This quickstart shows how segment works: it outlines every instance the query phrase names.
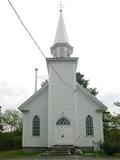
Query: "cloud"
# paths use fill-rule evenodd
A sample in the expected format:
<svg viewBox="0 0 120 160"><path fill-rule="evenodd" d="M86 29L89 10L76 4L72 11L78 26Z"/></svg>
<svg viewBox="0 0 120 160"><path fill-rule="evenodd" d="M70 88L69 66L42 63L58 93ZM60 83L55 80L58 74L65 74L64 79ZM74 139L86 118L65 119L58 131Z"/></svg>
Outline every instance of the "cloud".
<svg viewBox="0 0 120 160"><path fill-rule="evenodd" d="M119 101L120 103L120 92L115 91L111 91L109 92L104 93L106 94L99 96L98 94L98 99L104 103L108 108L109 111L113 113L113 112L118 113L120 113L120 107L116 107L118 106L114 105L114 102L118 102Z"/></svg>
<svg viewBox="0 0 120 160"><path fill-rule="evenodd" d="M0 81L0 104L4 110L8 108L17 108L21 103L25 101L25 99L27 99L29 95L27 91L24 90L24 89L17 85L10 83L9 83L5 81Z"/></svg>

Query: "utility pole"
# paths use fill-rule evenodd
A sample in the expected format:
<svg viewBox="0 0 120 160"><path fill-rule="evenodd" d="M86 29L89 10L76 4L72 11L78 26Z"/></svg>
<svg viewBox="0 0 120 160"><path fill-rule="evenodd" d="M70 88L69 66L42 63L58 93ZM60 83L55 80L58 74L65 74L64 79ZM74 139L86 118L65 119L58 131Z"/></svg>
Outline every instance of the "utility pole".
<svg viewBox="0 0 120 160"><path fill-rule="evenodd" d="M37 90L37 74L38 70L39 69L35 68L35 94Z"/></svg>

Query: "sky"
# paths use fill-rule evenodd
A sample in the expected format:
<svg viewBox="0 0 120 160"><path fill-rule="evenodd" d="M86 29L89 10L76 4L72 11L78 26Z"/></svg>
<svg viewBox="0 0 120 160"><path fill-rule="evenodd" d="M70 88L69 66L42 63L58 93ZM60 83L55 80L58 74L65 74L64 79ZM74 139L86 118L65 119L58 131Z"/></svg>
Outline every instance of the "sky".
<svg viewBox="0 0 120 160"><path fill-rule="evenodd" d="M99 93L96 97L105 104L111 112L120 113L120 108L113 105L113 103L120 100L120 0L63 0L63 15L65 23L70 44L74 47L74 51L72 57L79 57L79 60L77 70L78 71L85 75L85 78L90 80L90 87L96 87ZM3 110L8 109L15 109L33 94L35 89L35 68L38 68L38 89L39 89L42 81L45 81L39 77L48 76L48 74L45 60L19 21L9 4L7 0L0 1L0 104ZM55 36L59 15L59 0L50 0L52 1L44 0L10 0L19 14L22 20L33 36L46 56L47 57L51 57L50 48L53 44Z"/></svg>

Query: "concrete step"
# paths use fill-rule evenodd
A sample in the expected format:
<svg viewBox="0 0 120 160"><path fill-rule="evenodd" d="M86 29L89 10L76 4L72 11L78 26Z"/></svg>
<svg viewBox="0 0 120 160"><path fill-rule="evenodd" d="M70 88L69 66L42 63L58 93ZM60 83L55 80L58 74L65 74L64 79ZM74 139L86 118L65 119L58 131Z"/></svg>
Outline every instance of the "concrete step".
<svg viewBox="0 0 120 160"><path fill-rule="evenodd" d="M74 146L72 145L53 145L55 146L51 146L51 148L74 148Z"/></svg>
<svg viewBox="0 0 120 160"><path fill-rule="evenodd" d="M51 146L49 149L49 155L56 156L66 156L71 154L70 149L72 149L70 148L74 146L69 145L53 145L55 146Z"/></svg>
<svg viewBox="0 0 120 160"><path fill-rule="evenodd" d="M50 150L49 153L50 156L66 156L71 154L70 151L71 150L61 150L55 149L57 150L53 149L55 150Z"/></svg>

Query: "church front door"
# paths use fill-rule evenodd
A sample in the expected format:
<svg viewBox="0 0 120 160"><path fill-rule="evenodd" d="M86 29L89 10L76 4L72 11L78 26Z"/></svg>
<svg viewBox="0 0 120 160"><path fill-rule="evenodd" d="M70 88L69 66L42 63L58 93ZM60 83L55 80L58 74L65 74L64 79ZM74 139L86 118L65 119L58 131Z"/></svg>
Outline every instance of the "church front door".
<svg viewBox="0 0 120 160"><path fill-rule="evenodd" d="M72 128L69 120L65 118L62 118L58 120L56 124L55 131L55 143L54 141L55 145L72 145L73 143L73 139Z"/></svg>

